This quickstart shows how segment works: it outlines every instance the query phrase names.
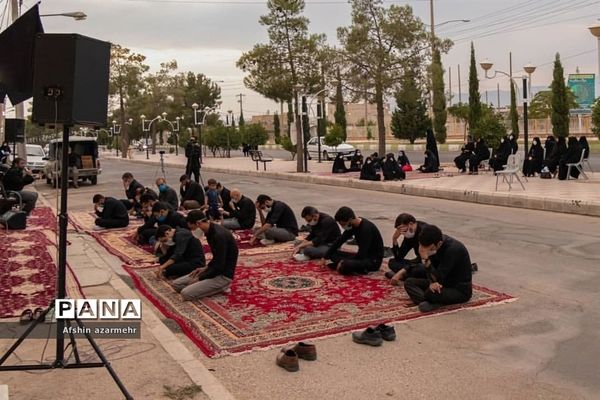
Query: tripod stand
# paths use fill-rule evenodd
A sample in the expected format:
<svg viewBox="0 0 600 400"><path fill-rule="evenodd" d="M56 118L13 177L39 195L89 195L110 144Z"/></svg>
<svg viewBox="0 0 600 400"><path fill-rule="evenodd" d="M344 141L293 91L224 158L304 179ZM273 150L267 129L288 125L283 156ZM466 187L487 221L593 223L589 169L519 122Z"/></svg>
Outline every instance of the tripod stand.
<svg viewBox="0 0 600 400"><path fill-rule="evenodd" d="M105 367L123 394L126 399L133 399L100 349L85 327L82 321L75 317L75 320L57 319L56 338L56 351L55 360L50 364L37 364L6 366L2 365L8 358L20 345L54 307L54 301L39 318L32 322L27 329L21 336L0 359L0 371L18 371L63 368L68 369ZM68 220L67 204L68 178L68 150L70 126L63 126L61 163L61 200L59 218L59 245L57 287L57 299L64 299L66 295L67 232ZM72 320L85 334L86 338L102 362L81 362L78 352L74 334L69 330L70 341L75 359L75 363L69 363L65 356L65 339L64 328L71 325Z"/></svg>

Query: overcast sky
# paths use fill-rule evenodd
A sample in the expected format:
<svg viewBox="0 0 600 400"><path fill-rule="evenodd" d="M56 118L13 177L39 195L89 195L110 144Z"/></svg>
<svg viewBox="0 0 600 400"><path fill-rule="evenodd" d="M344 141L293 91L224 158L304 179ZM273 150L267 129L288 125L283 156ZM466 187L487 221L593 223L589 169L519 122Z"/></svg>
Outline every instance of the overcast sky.
<svg viewBox="0 0 600 400"><path fill-rule="evenodd" d="M204 1L200 0L44 0L41 4L41 14L83 10L88 16L87 20L78 22L65 18L43 18L46 32L75 32L120 44L148 56L147 62L154 69L163 61L177 59L181 71L190 70L203 73L216 80L222 80L224 109L240 110L234 95L244 92L244 115L251 115L275 110L275 105L242 86L243 73L235 67L235 61L256 43L266 41L266 30L258 24L259 16L266 13L266 3L249 0ZM467 100L468 86L467 81L470 39L474 41L478 61L488 57L497 68L508 72L509 51L513 52L513 67L515 74L522 75L522 66L530 62L539 67L533 76L534 87L548 85L552 78L552 62L556 51L562 55L566 74L573 73L578 66L582 72L597 72L596 40L587 29L600 15L600 1L580 0L435 0L435 25L451 19L471 19L470 23L451 23L438 28L438 35L457 41L451 51L443 57L444 67L452 67L452 91L458 93L457 65L461 64L463 101ZM325 33L330 43L337 44L336 27L350 24L350 7L346 2L334 0L307 0L306 15L311 20L310 31L317 33ZM409 3L417 16L429 24L429 0L414 0L400 3ZM495 91L497 82L506 90L508 86L507 78L485 81L480 68L481 91ZM30 8L35 1L27 0L24 8Z"/></svg>

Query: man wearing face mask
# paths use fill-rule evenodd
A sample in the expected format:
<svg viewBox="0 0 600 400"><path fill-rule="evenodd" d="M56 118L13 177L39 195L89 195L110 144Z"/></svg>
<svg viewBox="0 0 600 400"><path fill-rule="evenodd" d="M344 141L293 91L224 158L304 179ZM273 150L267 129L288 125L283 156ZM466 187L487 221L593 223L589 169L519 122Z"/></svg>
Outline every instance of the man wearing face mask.
<svg viewBox="0 0 600 400"><path fill-rule="evenodd" d="M379 270L383 259L384 251L383 239L377 227L370 221L364 218L360 218L356 216L353 210L348 207L342 207L335 213L335 219L344 229L342 235L334 242L321 260L321 265L325 265L327 258L333 262L328 266L336 270L341 274L347 275L355 273L362 274ZM355 238L359 251L355 254L344 252L339 250L341 246L353 237Z"/></svg>
<svg viewBox="0 0 600 400"><path fill-rule="evenodd" d="M306 221L311 228L309 235L303 240L296 244L293 252L293 256L296 261L307 261L311 259L319 259L323 258L333 243L341 236L339 226L332 217L324 213L319 212L315 207L307 206L302 211L301 215Z"/></svg>
<svg viewBox="0 0 600 400"><path fill-rule="evenodd" d="M184 217L180 214L172 210L168 204L161 202L157 202L152 207L152 216L147 219L144 224L137 229L136 238L139 244L154 244L157 227L161 225L167 225L173 228L187 228L187 224Z"/></svg>
<svg viewBox="0 0 600 400"><path fill-rule="evenodd" d="M158 189L159 193L158 198L159 201L170 205L173 210L178 210L179 202L177 194L175 190L166 184L165 178L160 177L156 179L156 185Z"/></svg>
<svg viewBox="0 0 600 400"><path fill-rule="evenodd" d="M188 210L199 209L204 205L205 201L205 192L200 184L190 179L189 175L182 175L180 178L180 188L181 204L180 209L184 210Z"/></svg>
<svg viewBox="0 0 600 400"><path fill-rule="evenodd" d="M174 228L168 225L160 225L156 232L156 255L160 264L156 273L158 278L178 278L189 274L198 268L204 267L206 263L205 257L202 245L192 234L188 229L180 228Z"/></svg>
<svg viewBox="0 0 600 400"><path fill-rule="evenodd" d="M419 236L419 253L426 271L426 278L408 277L404 284L404 288L414 304L418 305L421 312L430 312L442 306L447 305L467 302L472 297L472 273L470 257L467 249L462 243L455 239L443 234L439 228L433 225L424 225Z"/></svg>
<svg viewBox="0 0 600 400"><path fill-rule="evenodd" d="M38 197L38 192L23 190L25 186L34 182L33 173L26 167L27 163L24 159L18 157L13 160L11 168L7 171L3 182L5 190L19 193L24 205L23 208L27 215L35 208Z"/></svg>
<svg viewBox="0 0 600 400"><path fill-rule="evenodd" d="M265 237L259 241L262 245L269 245L278 242L286 242L295 240L299 230L296 218L291 208L285 203L281 201L276 201L266 195L262 194L257 197L255 205L258 211L261 222L261 226L254 234L249 244L254 244L263 236Z"/></svg>
<svg viewBox="0 0 600 400"><path fill-rule="evenodd" d="M189 274L173 281L172 283L175 290L181 294L183 300L187 301L199 299L221 293L229 288L234 277L239 252L236 241L230 231L218 224L211 222L203 212L196 210L189 213L186 220L190 228L194 231L199 231L201 235L205 235L213 256L206 266L199 267Z"/></svg>
<svg viewBox="0 0 600 400"><path fill-rule="evenodd" d="M120 228L127 227L129 223L129 218L127 210L122 202L111 197L105 197L100 194L95 194L93 197L93 201L95 213L98 217L95 221L95 225L101 228Z"/></svg>
<svg viewBox="0 0 600 400"><path fill-rule="evenodd" d="M397 285L402 281L409 277L426 277L424 268L421 262L419 251L418 237L423 227L426 223L416 220L414 216L406 213L401 213L397 218L395 222L395 231L392 238L392 251L394 256L388 263L389 271L385 273L386 278L391 279L392 285ZM412 259L405 258L412 249L416 257ZM403 237L401 245L398 244L398 238Z"/></svg>
<svg viewBox="0 0 600 400"><path fill-rule="evenodd" d="M230 193L231 199L229 206L230 211L224 211L223 214L224 218L223 222L223 226L228 229L233 230L250 229L254 227L256 220L256 208L252 200L242 195L239 189L232 189Z"/></svg>

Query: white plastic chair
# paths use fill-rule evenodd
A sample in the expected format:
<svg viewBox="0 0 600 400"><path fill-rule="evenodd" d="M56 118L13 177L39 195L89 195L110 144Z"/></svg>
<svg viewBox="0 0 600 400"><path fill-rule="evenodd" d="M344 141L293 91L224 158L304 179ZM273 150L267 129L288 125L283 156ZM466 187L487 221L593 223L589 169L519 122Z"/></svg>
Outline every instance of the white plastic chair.
<svg viewBox="0 0 600 400"><path fill-rule="evenodd" d="M573 167L577 168L581 174L586 180L590 178L584 173L583 166L585 154L585 149L582 149L582 152L581 157L579 161L575 163L567 163L566 166L568 167L567 176L567 180L571 178L570 172Z"/></svg>
<svg viewBox="0 0 600 400"><path fill-rule="evenodd" d="M509 187L509 191L512 189L513 177L515 177L525 191L525 187L519 176L521 172L522 157L520 153L508 155L507 165L505 165L503 170L496 172L496 192L498 189L498 185L499 177L502 176L502 180L507 183Z"/></svg>

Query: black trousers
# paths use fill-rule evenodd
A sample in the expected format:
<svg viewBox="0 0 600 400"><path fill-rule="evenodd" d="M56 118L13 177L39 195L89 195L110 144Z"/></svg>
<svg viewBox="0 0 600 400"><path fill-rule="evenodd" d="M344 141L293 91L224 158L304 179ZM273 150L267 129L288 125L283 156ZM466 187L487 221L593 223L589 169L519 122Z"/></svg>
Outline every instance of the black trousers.
<svg viewBox="0 0 600 400"><path fill-rule="evenodd" d="M147 228L149 229L145 229L138 232L138 242L141 244L148 244L151 237L155 236L157 228Z"/></svg>
<svg viewBox="0 0 600 400"><path fill-rule="evenodd" d="M177 262L173 264L164 270L165 277L170 278L176 278L184 276L190 273L196 269L205 265L201 260L191 260L189 261L183 261ZM162 264L168 260L168 258L164 257L158 261Z"/></svg>
<svg viewBox="0 0 600 400"><path fill-rule="evenodd" d="M405 278L420 278L425 279L427 278L426 269L422 263L415 263L405 259L399 260L394 259L390 259L388 263L388 268L394 272L398 272L402 269L405 269L407 273Z"/></svg>
<svg viewBox="0 0 600 400"><path fill-rule="evenodd" d="M111 228L120 228L127 227L129 223L129 219L116 219L102 218L98 218L94 221L97 226L110 229Z"/></svg>
<svg viewBox="0 0 600 400"><path fill-rule="evenodd" d="M561 162L559 163L558 172L558 179L561 180L565 180L567 179L568 167L565 162ZM579 176L579 170L576 168L571 168L571 170L570 174L572 178L576 178L576 180Z"/></svg>
<svg viewBox="0 0 600 400"><path fill-rule="evenodd" d="M378 262L373 260L356 258L355 254L337 251L331 256L331 260L335 266L332 268L336 268L340 261L343 261L341 270L339 272L344 275L349 275L354 273L359 274L366 274L370 272L379 270L381 265L381 261Z"/></svg>
<svg viewBox="0 0 600 400"><path fill-rule="evenodd" d="M186 168L186 175L188 175L191 179L193 174L195 182L198 183L200 182L200 165L198 160L197 162L192 162L187 164L189 165Z"/></svg>
<svg viewBox="0 0 600 400"><path fill-rule="evenodd" d="M413 303L417 305L424 301L431 303L445 305L463 303L468 301L472 295L472 289L465 290L461 290L454 288L444 287L441 289L441 293L434 293L429 289L430 283L429 279L413 278L408 278L404 283L404 287L408 295L411 299Z"/></svg>
<svg viewBox="0 0 600 400"><path fill-rule="evenodd" d="M466 170L466 162L468 158L469 160L469 155L464 153L455 158L454 161L455 165L459 170L464 171Z"/></svg>

